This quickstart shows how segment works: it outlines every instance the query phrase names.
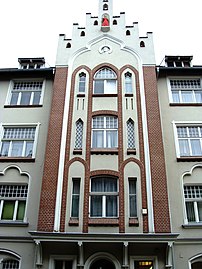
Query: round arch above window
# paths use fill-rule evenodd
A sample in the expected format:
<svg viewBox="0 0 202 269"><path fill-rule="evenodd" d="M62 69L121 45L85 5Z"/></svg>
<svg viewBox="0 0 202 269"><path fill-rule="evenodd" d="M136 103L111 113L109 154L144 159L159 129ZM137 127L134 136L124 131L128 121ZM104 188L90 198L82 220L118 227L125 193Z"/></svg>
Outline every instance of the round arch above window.
<svg viewBox="0 0 202 269"><path fill-rule="evenodd" d="M121 268L121 266L119 262L113 255L103 252L98 252L100 253L95 253L95 254L89 257L84 266L84 269L94 269L96 265L103 264L104 266L109 265L111 266L109 267L102 267L102 269L110 268L111 269L117 269Z"/></svg>

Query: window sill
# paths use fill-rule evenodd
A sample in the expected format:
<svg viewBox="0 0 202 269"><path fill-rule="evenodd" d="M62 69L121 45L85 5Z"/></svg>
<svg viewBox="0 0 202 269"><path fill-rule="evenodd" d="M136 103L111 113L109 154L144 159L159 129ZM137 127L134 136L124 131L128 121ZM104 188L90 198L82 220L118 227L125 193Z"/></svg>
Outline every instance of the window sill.
<svg viewBox="0 0 202 269"><path fill-rule="evenodd" d="M139 222L137 217L135 217L131 218L133 217L129 218L129 226L134 226L138 227L139 226Z"/></svg>
<svg viewBox="0 0 202 269"><path fill-rule="evenodd" d="M4 108L30 108L41 107L44 105L4 105Z"/></svg>
<svg viewBox="0 0 202 269"><path fill-rule="evenodd" d="M125 97L133 97L133 93L125 93Z"/></svg>
<svg viewBox="0 0 202 269"><path fill-rule="evenodd" d="M35 162L35 158L23 157L3 157L1 155L0 159L0 162Z"/></svg>
<svg viewBox="0 0 202 269"><path fill-rule="evenodd" d="M93 97L116 97L119 95L117 94L93 94Z"/></svg>
<svg viewBox="0 0 202 269"><path fill-rule="evenodd" d="M22 227L26 227L30 224L29 223L20 221L8 221L4 220L6 221L0 220L0 226L14 226L18 227L16 226L20 227L18 226Z"/></svg>
<svg viewBox="0 0 202 269"><path fill-rule="evenodd" d="M127 155L136 155L136 149L127 149Z"/></svg>
<svg viewBox="0 0 202 269"><path fill-rule="evenodd" d="M118 149L116 148L105 149L101 148L103 149L95 148L97 149L91 149L91 154L94 155L92 154L99 155L118 155Z"/></svg>
<svg viewBox="0 0 202 269"><path fill-rule="evenodd" d="M202 103L170 103L170 106L202 106Z"/></svg>
<svg viewBox="0 0 202 269"><path fill-rule="evenodd" d="M77 97L85 97L85 93L79 93L78 92Z"/></svg>
<svg viewBox="0 0 202 269"><path fill-rule="evenodd" d="M198 161L202 161L202 156L186 156L184 157L177 157L177 162L191 162L194 161L192 162Z"/></svg>
<svg viewBox="0 0 202 269"><path fill-rule="evenodd" d="M82 149L74 149L73 152L74 155L82 155Z"/></svg>
<svg viewBox="0 0 202 269"><path fill-rule="evenodd" d="M186 224L182 225L183 228L188 229L202 229L202 222L198 223L196 223Z"/></svg>
<svg viewBox="0 0 202 269"><path fill-rule="evenodd" d="M117 218L89 218L88 224L90 225L88 226L118 226L119 224L119 219Z"/></svg>
<svg viewBox="0 0 202 269"><path fill-rule="evenodd" d="M79 218L70 218L68 225L69 223L69 226L79 226Z"/></svg>

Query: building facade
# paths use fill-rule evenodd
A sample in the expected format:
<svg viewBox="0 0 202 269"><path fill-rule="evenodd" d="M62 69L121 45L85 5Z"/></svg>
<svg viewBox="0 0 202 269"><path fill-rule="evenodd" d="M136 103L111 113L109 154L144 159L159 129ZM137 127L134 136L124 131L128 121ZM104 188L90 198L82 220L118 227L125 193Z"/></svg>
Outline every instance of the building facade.
<svg viewBox="0 0 202 269"><path fill-rule="evenodd" d="M44 59L19 59L21 69L0 70L1 81L0 116L1 129L0 162L1 197L0 220L0 255L2 268L87 269L129 268L134 269L183 268L196 269L201 268L201 203L200 152L201 134L199 105L201 101L200 80L200 68L194 68L190 65L191 57L167 57L165 66L156 67L152 35L149 31L146 37L139 37L137 22L130 26L125 26L125 13L121 12L119 16L113 15L113 0L99 0L98 16L86 15L86 27L81 27L77 24L73 25L72 39L67 39L64 34L59 36L57 55L55 68L43 68ZM182 102L193 98L194 102Z"/></svg>

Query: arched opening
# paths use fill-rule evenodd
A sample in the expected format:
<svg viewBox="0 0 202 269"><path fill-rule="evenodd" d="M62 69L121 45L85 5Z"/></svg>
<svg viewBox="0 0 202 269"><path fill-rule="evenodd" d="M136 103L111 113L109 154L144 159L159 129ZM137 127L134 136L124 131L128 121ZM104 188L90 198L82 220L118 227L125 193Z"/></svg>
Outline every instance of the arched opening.
<svg viewBox="0 0 202 269"><path fill-rule="evenodd" d="M140 43L140 47L145 47L145 45L144 41L141 41Z"/></svg>
<svg viewBox="0 0 202 269"><path fill-rule="evenodd" d="M114 263L108 260L104 259L101 259L97 260L91 264L90 269L101 269L99 268L106 269L115 269L115 267Z"/></svg>
<svg viewBox="0 0 202 269"><path fill-rule="evenodd" d="M85 32L83 30L80 35L81 36L85 36Z"/></svg>
<svg viewBox="0 0 202 269"><path fill-rule="evenodd" d="M94 25L98 25L98 21L96 19L94 22Z"/></svg>
<svg viewBox="0 0 202 269"><path fill-rule="evenodd" d="M113 20L113 25L117 25L117 20Z"/></svg>
<svg viewBox="0 0 202 269"><path fill-rule="evenodd" d="M130 35L130 31L128 29L126 32L127 37L128 36Z"/></svg>
<svg viewBox="0 0 202 269"><path fill-rule="evenodd" d="M194 269L201 269L202 267L202 262L196 262L192 264L191 268Z"/></svg>
<svg viewBox="0 0 202 269"><path fill-rule="evenodd" d="M71 43L67 43L66 48L71 48Z"/></svg>
<svg viewBox="0 0 202 269"><path fill-rule="evenodd" d="M108 5L106 4L103 5L103 10L108 10Z"/></svg>

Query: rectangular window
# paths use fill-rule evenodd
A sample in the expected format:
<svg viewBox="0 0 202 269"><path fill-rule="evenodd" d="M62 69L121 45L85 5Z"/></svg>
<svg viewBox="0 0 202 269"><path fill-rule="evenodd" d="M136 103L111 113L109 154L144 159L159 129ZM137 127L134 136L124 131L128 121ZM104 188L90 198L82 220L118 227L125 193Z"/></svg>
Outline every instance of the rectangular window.
<svg viewBox="0 0 202 269"><path fill-rule="evenodd" d="M71 213L71 217L78 218L79 216L79 206L80 190L80 178L73 178L72 183L73 181L72 197L72 204Z"/></svg>
<svg viewBox="0 0 202 269"><path fill-rule="evenodd" d="M71 260L56 260L58 259L54 260L54 269L72 269L73 261Z"/></svg>
<svg viewBox="0 0 202 269"><path fill-rule="evenodd" d="M134 269L152 269L154 268L153 261L147 260L143 260L139 261L135 261L134 264Z"/></svg>
<svg viewBox="0 0 202 269"><path fill-rule="evenodd" d="M184 194L186 210L187 218L188 222L202 222L202 185L196 185L186 186L185 184L184 189Z"/></svg>
<svg viewBox="0 0 202 269"><path fill-rule="evenodd" d="M14 81L13 83L13 87L12 87L10 100L9 104L12 105L26 106L33 105L37 105L41 104L41 96L43 85L43 81Z"/></svg>
<svg viewBox="0 0 202 269"><path fill-rule="evenodd" d="M92 127L92 148L117 148L118 146L118 118L113 116L98 116L93 118Z"/></svg>
<svg viewBox="0 0 202 269"><path fill-rule="evenodd" d="M109 178L97 177L99 178L95 178L91 179L91 183L90 204L90 216L93 217L117 217L118 215L118 192L117 179L113 178Z"/></svg>
<svg viewBox="0 0 202 269"><path fill-rule="evenodd" d="M35 139L36 127L9 127L5 126L3 130L3 136L1 140L0 149L0 156L3 157L27 157L32 158L33 156L33 151L34 143Z"/></svg>
<svg viewBox="0 0 202 269"><path fill-rule="evenodd" d="M85 93L86 81L86 74L82 72L82 73L79 74L79 93Z"/></svg>
<svg viewBox="0 0 202 269"><path fill-rule="evenodd" d="M172 95L172 102L175 103L202 103L202 91L201 80L199 79L177 79L173 80L170 80L171 91Z"/></svg>
<svg viewBox="0 0 202 269"><path fill-rule="evenodd" d="M135 178L129 178L129 205L130 217L137 217L137 202L136 185L137 179Z"/></svg>
<svg viewBox="0 0 202 269"><path fill-rule="evenodd" d="M28 190L28 185L0 185L0 220L15 221L23 221L24 219L26 203L27 196Z"/></svg>
<svg viewBox="0 0 202 269"><path fill-rule="evenodd" d="M181 157L186 156L202 156L202 127L200 126L178 126L177 129L177 133L179 146L180 154Z"/></svg>

